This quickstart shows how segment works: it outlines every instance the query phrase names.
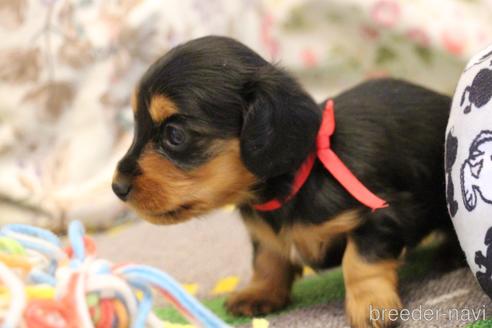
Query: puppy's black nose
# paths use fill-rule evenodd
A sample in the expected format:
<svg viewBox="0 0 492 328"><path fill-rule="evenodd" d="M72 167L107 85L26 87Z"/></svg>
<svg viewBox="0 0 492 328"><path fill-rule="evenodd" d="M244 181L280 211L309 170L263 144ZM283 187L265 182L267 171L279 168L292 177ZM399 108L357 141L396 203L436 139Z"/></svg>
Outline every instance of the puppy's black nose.
<svg viewBox="0 0 492 328"><path fill-rule="evenodd" d="M123 201L126 201L130 192L132 187L131 184L130 179L124 178L118 178L113 181L112 185L112 189L115 194Z"/></svg>

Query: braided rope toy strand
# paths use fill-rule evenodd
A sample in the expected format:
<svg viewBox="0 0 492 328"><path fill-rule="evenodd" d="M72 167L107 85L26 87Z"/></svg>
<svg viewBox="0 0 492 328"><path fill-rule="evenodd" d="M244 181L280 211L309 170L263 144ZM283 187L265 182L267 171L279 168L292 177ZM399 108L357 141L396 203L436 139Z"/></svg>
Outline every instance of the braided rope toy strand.
<svg viewBox="0 0 492 328"><path fill-rule="evenodd" d="M64 249L59 238L49 231L28 225L12 224L4 226L0 231L0 320L1 328L98 328L131 327L137 328L152 327L165 327L165 323L158 318L152 311L155 292L159 294L170 303L191 323L199 327L210 328L224 328L229 327L187 292L169 275L150 266L131 264L113 264L106 260L97 258L94 241L86 235L82 224L74 220L69 227L68 234L70 245Z"/></svg>

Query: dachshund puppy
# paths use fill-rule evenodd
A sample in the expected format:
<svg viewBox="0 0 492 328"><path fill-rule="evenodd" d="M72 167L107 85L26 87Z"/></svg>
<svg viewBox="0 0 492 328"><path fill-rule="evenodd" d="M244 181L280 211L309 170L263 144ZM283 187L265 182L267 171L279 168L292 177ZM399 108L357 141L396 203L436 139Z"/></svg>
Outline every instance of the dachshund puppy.
<svg viewBox="0 0 492 328"><path fill-rule="evenodd" d="M388 326L392 323L383 315L379 321L370 322L370 309L397 309L401 307L397 284L397 271L404 248L412 247L433 230L452 231L446 207L444 180L444 138L451 98L402 81L391 79L373 80L359 85L332 98L336 124L330 147L355 176L372 192L386 201L390 206L373 211L354 198L316 158L305 183L295 195L291 195L294 179L299 168L316 148L316 140L326 102L318 105L292 77L240 43L228 38L211 36L194 40L176 47L152 64L138 84L132 97L135 125L133 144L118 164L112 185L114 192L143 218L155 224L170 224L182 222L228 204L236 204L251 236L254 252L254 275L249 286L230 297L226 304L229 311L238 315L259 315L282 309L288 302L292 284L304 265L325 268L342 264L346 290L346 309L352 327ZM282 200L281 206L273 211L258 210L255 206L273 199Z"/></svg>

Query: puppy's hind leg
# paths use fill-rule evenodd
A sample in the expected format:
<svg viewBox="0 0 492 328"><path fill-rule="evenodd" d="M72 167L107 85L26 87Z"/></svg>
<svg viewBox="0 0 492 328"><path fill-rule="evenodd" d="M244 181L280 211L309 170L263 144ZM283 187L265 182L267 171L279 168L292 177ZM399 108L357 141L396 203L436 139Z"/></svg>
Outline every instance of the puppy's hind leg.
<svg viewBox="0 0 492 328"><path fill-rule="evenodd" d="M381 260L377 261L367 260L361 256L355 242L351 239L349 239L343 260L342 265L346 291L346 312L352 327L356 328L377 327L389 327L395 325L401 304L397 289L397 272L398 264L397 260Z"/></svg>

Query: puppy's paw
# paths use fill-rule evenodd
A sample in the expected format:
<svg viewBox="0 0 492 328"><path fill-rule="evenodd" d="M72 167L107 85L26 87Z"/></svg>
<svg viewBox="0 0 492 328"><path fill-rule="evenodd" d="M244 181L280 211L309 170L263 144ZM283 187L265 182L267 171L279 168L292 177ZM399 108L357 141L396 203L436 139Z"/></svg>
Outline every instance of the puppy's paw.
<svg viewBox="0 0 492 328"><path fill-rule="evenodd" d="M287 305L289 301L289 297L288 293L275 291L264 287L250 286L242 290L231 295L226 302L225 306L229 312L235 315L252 316L256 316L268 314L281 309Z"/></svg>
<svg viewBox="0 0 492 328"><path fill-rule="evenodd" d="M401 302L397 293L392 291L387 291L383 293L377 290L368 291L358 294L347 293L346 302L346 310L348 318L353 328L381 328L394 327L398 325L399 310L401 309Z"/></svg>

